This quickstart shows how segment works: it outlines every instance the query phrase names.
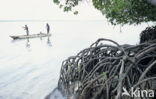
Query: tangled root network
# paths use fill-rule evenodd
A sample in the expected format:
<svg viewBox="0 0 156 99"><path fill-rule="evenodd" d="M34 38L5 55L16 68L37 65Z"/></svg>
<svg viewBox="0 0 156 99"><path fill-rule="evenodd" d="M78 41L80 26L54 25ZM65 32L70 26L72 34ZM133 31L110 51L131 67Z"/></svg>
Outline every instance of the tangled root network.
<svg viewBox="0 0 156 99"><path fill-rule="evenodd" d="M143 31L141 32L140 37L140 43L148 42L152 40L155 40L156 38L156 26L151 26L153 27L148 27Z"/></svg>
<svg viewBox="0 0 156 99"><path fill-rule="evenodd" d="M74 99L136 99L133 97L121 94L123 93L123 88L127 90L130 94L131 88L135 89L138 88L141 90L147 90L145 89L155 90L156 88L156 41L154 41L142 43L138 45L130 45L126 44L124 45L120 45L116 42L112 40L102 38L100 39L99 39L88 48L85 49L80 52L75 56L69 57L67 60L63 61L60 73L60 76L58 84L59 89L62 93L66 93L69 97L70 96L74 97ZM144 98L148 99L148 97Z"/></svg>

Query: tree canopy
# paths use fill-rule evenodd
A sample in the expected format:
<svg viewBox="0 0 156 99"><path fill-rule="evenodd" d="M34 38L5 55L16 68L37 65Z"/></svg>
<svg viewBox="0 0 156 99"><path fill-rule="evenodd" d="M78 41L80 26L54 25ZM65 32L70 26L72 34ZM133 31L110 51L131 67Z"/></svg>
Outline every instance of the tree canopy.
<svg viewBox="0 0 156 99"><path fill-rule="evenodd" d="M106 17L113 25L120 24L124 25L125 24L138 24L143 22L156 21L156 6L151 3L150 4L150 0L92 0L93 5L96 9L100 10L102 14L106 16ZM77 6L83 1L86 1L84 0L53 0L53 2L57 4L61 8L63 8L65 12L72 11L75 13L73 14L78 14L78 11L74 11L74 9L73 8Z"/></svg>

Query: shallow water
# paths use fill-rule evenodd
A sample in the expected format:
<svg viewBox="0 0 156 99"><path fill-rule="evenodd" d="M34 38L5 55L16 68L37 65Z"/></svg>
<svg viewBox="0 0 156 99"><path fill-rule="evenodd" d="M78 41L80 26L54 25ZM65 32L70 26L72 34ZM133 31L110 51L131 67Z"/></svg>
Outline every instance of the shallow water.
<svg viewBox="0 0 156 99"><path fill-rule="evenodd" d="M137 26L123 26L120 31L120 26L115 26L117 27L112 26L105 21L52 21L48 22L51 26L51 30L52 36L49 38L38 38L26 40L13 40L8 36L13 35L21 35L26 33L21 27L27 24L30 30L30 34L40 33L40 31L45 32L45 26L46 22L30 22L24 21L26 22L0 22L0 99L43 99L57 86L57 82L59 77L59 73L61 66L61 62L68 57L74 55L83 49L89 46L99 38L109 38L114 40L122 44L126 43L131 44L137 44L139 41L139 33L148 25L144 24Z"/></svg>

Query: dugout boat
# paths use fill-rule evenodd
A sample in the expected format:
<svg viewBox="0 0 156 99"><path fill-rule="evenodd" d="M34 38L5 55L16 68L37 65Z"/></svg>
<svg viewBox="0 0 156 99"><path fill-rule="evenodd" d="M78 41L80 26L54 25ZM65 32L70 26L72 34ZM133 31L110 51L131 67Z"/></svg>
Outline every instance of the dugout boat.
<svg viewBox="0 0 156 99"><path fill-rule="evenodd" d="M10 37L14 39L24 39L35 38L46 37L50 37L51 36L50 32L49 34L45 33L41 33L37 34L25 35L11 36Z"/></svg>

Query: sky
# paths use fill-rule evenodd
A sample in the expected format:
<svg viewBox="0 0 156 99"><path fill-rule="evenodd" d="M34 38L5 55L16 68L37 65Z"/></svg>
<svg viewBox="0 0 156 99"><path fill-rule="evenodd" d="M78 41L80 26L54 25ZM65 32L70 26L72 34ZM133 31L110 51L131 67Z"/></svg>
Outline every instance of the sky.
<svg viewBox="0 0 156 99"><path fill-rule="evenodd" d="M63 12L63 9L60 9L59 6L53 3L53 0L0 0L0 20L105 20L105 17L99 12L101 11L96 10L91 4L85 3L80 4L76 9L78 9L79 13L78 15L73 15L73 13L71 12L67 13Z"/></svg>

